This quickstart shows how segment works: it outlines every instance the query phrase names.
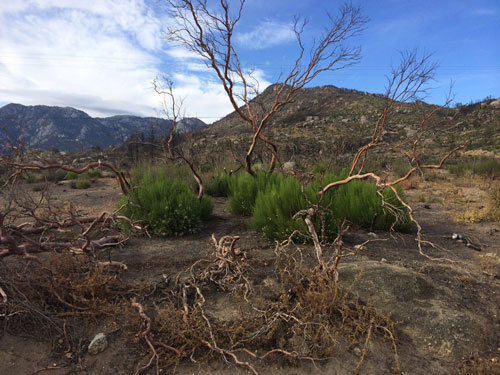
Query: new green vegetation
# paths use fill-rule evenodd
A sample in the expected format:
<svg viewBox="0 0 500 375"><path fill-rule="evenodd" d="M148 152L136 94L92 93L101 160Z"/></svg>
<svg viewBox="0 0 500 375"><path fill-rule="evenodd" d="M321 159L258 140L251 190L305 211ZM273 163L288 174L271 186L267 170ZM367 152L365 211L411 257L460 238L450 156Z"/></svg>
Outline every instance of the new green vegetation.
<svg viewBox="0 0 500 375"><path fill-rule="evenodd" d="M452 173L458 176L462 176L468 173L474 175L479 175L487 177L491 177L500 176L500 160L493 158L483 158L475 160L461 161L460 163L450 164L447 169Z"/></svg>
<svg viewBox="0 0 500 375"><path fill-rule="evenodd" d="M206 196L200 201L197 196L184 180L171 178L165 170L157 168L155 170L147 169L142 173L138 185L132 189L130 193L122 197L120 214L125 216L146 226L151 233L162 237L179 236L199 232L203 226L203 222L209 218L213 208L212 200ZM124 222L124 229L129 230L131 225Z"/></svg>
<svg viewBox="0 0 500 375"><path fill-rule="evenodd" d="M325 184L339 180L345 176L329 173L304 186L296 178L262 173L254 177L247 175L241 175L234 178L230 181L229 208L233 213L251 216L251 225L267 239L272 240L283 240L287 238L295 231L307 233L304 221L300 218L292 218L296 213L313 205L317 205L321 214L314 218L314 224L318 233L323 232L327 239L335 238L339 226L345 219L356 225L371 229L385 230L408 231L413 227L406 209L391 189L386 189L381 192L385 201L385 206L382 205L382 199L377 192L377 188L374 184L367 181L354 180L347 184L330 189L322 198L318 193ZM397 192L404 199L403 191L398 187Z"/></svg>

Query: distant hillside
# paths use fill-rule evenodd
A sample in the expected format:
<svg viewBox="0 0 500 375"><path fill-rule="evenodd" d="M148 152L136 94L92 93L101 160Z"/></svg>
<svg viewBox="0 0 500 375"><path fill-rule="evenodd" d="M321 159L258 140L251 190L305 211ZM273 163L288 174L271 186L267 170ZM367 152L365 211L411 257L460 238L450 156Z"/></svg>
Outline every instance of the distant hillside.
<svg viewBox="0 0 500 375"><path fill-rule="evenodd" d="M294 101L277 112L266 127L263 133L277 142L281 157L285 161L291 158L313 158L340 153L348 154L356 150L370 139L376 122L385 105L385 96L330 86L322 86L304 89L299 91ZM500 151L500 100L489 99L485 101L453 108L440 108L428 124L429 131L422 149L427 153L439 153L470 138L471 142L469 149L480 149L496 153ZM222 119L204 128L201 133L201 138L198 142L203 149L212 150L231 148L240 155L246 151L250 142L251 128L234 112ZM386 132L383 138L384 152L389 152L393 145L408 143L416 133L421 123L423 111L428 112L437 107L423 102L416 103L398 103L389 117L385 128ZM276 86L271 86L253 100L253 107L258 112L260 108L268 108L271 104Z"/></svg>
<svg viewBox="0 0 500 375"><path fill-rule="evenodd" d="M93 118L84 112L70 107L39 106L26 106L19 104L8 104L0 109L0 141L6 141L6 134L13 142L20 137L22 128L24 131L23 142L25 146L30 148L47 149L55 148L61 151L75 152L96 147L106 148L112 145L122 143L136 132L145 134L147 138L153 131L155 135L164 134L170 130L171 124L168 120L157 118L122 115L103 118ZM186 118L179 125L180 131L186 129L198 129L207 125L200 120L193 118Z"/></svg>

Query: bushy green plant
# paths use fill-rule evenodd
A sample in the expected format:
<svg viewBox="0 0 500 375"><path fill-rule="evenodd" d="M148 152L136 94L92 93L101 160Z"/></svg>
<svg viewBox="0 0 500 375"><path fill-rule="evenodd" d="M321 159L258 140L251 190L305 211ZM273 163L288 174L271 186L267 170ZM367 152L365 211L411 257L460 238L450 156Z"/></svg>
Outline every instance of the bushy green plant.
<svg viewBox="0 0 500 375"><path fill-rule="evenodd" d="M88 189L92 185L92 181L88 178L83 177L75 180L71 180L70 185L71 188L74 189Z"/></svg>
<svg viewBox="0 0 500 375"><path fill-rule="evenodd" d="M248 174L240 174L235 178L229 180L229 196L228 205L230 213L247 216L252 215L252 211L255 204L256 197L260 191L264 191L269 188L269 186L274 185L284 178L282 175L272 174L264 172L258 172L255 177Z"/></svg>
<svg viewBox="0 0 500 375"><path fill-rule="evenodd" d="M49 169L44 172L44 174L45 178L49 181L56 182L64 180L66 176L67 172L61 169Z"/></svg>
<svg viewBox="0 0 500 375"><path fill-rule="evenodd" d="M354 180L347 184L339 186L329 190L320 201L320 195L316 194L327 184L338 180L343 177L330 173L306 186L301 190L301 183L292 177L280 180L264 189L258 193L253 210L251 224L269 240L283 240L287 238L296 230L306 233L306 227L301 218L293 219L294 214L310 206L309 202L320 205L322 220L318 216L314 220L314 225L319 234L323 228L326 237L330 239L334 238L337 232L338 225L345 219L357 225L368 228L387 230L392 229L399 231L407 231L413 227L406 210L396 197L392 190L386 189L382 193L387 204L386 208L382 208L382 199L377 193L377 187L372 183L365 181ZM398 187L398 192L403 199L402 191ZM393 210L389 209L389 204L393 206Z"/></svg>
<svg viewBox="0 0 500 375"><path fill-rule="evenodd" d="M333 210L338 217L345 218L351 222L366 228L371 228L381 230L389 230L392 228L397 231L407 231L412 228L412 224L409 218L407 211L397 198L392 189L385 189L382 193L387 207L382 207L382 199L377 193L377 187L372 183L366 181L354 180L347 184L339 187L334 200ZM404 199L402 189L398 186L396 190L402 199Z"/></svg>
<svg viewBox="0 0 500 375"><path fill-rule="evenodd" d="M89 178L93 179L102 177L102 173L101 170L97 169L91 169L86 172L86 173Z"/></svg>
<svg viewBox="0 0 500 375"><path fill-rule="evenodd" d="M462 176L467 173L470 173L476 175L480 175L490 177L500 175L500 161L494 158L486 158L477 160L461 162L462 163L450 164L447 169L452 173L458 176Z"/></svg>
<svg viewBox="0 0 500 375"><path fill-rule="evenodd" d="M227 173L222 173L222 174L210 177L205 182L205 186L204 186L206 194L217 197L226 197L229 195L229 191L230 181L236 178L236 175L230 175Z"/></svg>
<svg viewBox="0 0 500 375"><path fill-rule="evenodd" d="M291 218L299 211L307 207L307 202L305 198L301 193L299 181L292 177L287 178L272 186L265 190L261 190L258 194L256 198L251 221L251 225L267 239L272 240L282 240L286 239L296 230L305 233L306 227L303 220L295 220Z"/></svg>
<svg viewBox="0 0 500 375"><path fill-rule="evenodd" d="M67 173L65 177L66 180L74 180L78 179L78 176L80 176L76 173L71 171Z"/></svg>
<svg viewBox="0 0 500 375"><path fill-rule="evenodd" d="M148 230L154 234L165 237L178 236L197 232L203 227L203 222L209 218L213 208L213 203L209 197L204 196L202 200L198 200L197 195L188 187L187 183L182 180L169 178L164 170L149 170L144 171L142 178L137 186L127 196L123 196L120 205L127 204L120 210L121 214L148 226ZM128 224L124 224L126 230Z"/></svg>
<svg viewBox="0 0 500 375"><path fill-rule="evenodd" d="M151 163L141 162L132 167L130 171L131 181L133 185L139 184L142 179L144 175L147 171L151 171L156 174L162 174L169 177L171 179L179 179L183 180L188 181L190 186L195 187L196 183L192 177L192 172L186 164L170 164L152 165Z"/></svg>
<svg viewBox="0 0 500 375"><path fill-rule="evenodd" d="M473 163L472 172L475 174L492 177L496 175L500 175L500 161L493 158L483 159Z"/></svg>

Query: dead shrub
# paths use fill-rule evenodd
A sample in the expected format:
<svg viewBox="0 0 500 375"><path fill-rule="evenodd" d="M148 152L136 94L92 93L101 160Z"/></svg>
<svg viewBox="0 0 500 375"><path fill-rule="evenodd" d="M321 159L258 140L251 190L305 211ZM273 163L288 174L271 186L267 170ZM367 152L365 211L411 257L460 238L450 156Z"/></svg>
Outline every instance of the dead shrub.
<svg viewBox="0 0 500 375"><path fill-rule="evenodd" d="M74 346L81 334L76 327L82 328L92 326L100 318L112 317L119 312L124 301L123 296L131 288L121 281L116 272L93 261L88 256L82 255L78 256L66 253L60 254L51 252L23 263L18 262L18 258L0 260L0 287L8 297L4 310L0 312L0 325L6 333L30 335L40 339L58 339L76 350Z"/></svg>
<svg viewBox="0 0 500 375"><path fill-rule="evenodd" d="M238 237L225 236L218 241L214 239L215 251L213 257L201 260L177 276L161 299L155 299L145 308L134 300L131 304L138 308L139 318L136 313L129 317L135 332L140 331L149 348L144 364L136 373L140 373L155 363L159 367L173 371L182 358L202 362L221 357L227 362L242 366L257 375L256 364L271 357L295 364L300 360L320 361L334 355L340 342L347 343L347 350L358 350L361 354L355 372L359 371L366 355L370 353L372 340L385 340L393 347L395 358L395 373L399 372L394 325L390 318L350 297L337 283L335 270L323 267L311 267L314 257L305 255L300 252L291 253L281 248L277 251L276 274L277 284L281 286L277 298L267 298L253 289L247 274L250 270L243 250L234 248ZM220 310L211 311L210 302L217 299L217 293L224 293L224 301L238 312L228 317L218 316Z"/></svg>
<svg viewBox="0 0 500 375"><path fill-rule="evenodd" d="M482 357L478 355L473 355L470 359L466 361L459 375L500 375L500 357L497 356L489 358L490 357Z"/></svg>

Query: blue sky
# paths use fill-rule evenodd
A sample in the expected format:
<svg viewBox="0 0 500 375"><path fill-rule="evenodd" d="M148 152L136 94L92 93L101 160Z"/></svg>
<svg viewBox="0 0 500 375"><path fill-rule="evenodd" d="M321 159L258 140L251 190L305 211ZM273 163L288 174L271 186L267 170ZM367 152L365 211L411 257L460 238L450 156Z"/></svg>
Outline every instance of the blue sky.
<svg viewBox="0 0 500 375"><path fill-rule="evenodd" d="M184 98L184 114L211 122L233 110L216 78L197 56L191 55L178 46L168 44L163 37L165 28L170 22L165 10L165 2L160 0L11 0L3 2L0 11L0 106L12 102L28 105L40 104L76 107L94 116L107 116L115 114L161 115L161 99L153 91L151 82L156 76L167 75L174 81L176 95ZM427 102L441 104L453 79L455 102L468 102L482 99L487 96L500 97L500 0L360 0L352 2L361 7L364 15L370 19L364 32L350 42L362 46L362 60L355 66L336 72L327 72L312 82L311 86L332 85L382 94L391 64L397 64L399 51L417 48L431 53L439 65ZM310 20L303 36L307 42L318 36L328 22L325 11L335 15L341 2L322 0L247 0L242 20L235 33L236 48L245 67L254 71L262 90L268 85L277 81L295 60L297 49L291 26L295 15L300 15Z"/></svg>

